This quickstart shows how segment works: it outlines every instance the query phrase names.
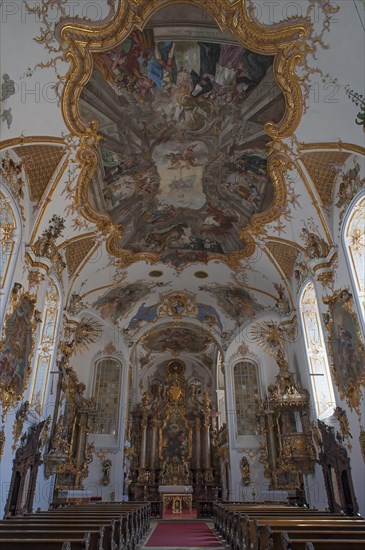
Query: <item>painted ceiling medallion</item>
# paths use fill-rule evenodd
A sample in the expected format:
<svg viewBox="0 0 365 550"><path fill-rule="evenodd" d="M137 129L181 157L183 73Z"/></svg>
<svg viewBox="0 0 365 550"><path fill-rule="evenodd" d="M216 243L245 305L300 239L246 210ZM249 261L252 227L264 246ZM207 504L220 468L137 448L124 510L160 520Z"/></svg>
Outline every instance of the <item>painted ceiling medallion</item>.
<svg viewBox="0 0 365 550"><path fill-rule="evenodd" d="M182 19L175 28L163 23L163 7L178 3L171 0L150 1L140 0L134 9L121 3L114 19L105 26L65 24L59 28L62 40L68 40L73 53L68 57L75 68L70 70L63 97L63 113L71 132L82 138L82 156L84 163L77 190L77 202L86 218L97 223L103 231L109 231L108 250L128 265L138 260L158 261L180 267L190 263L220 259L235 267L255 250L253 235L261 234L264 224L278 217L285 205L286 197L283 174L290 160L281 152L280 139L291 135L301 119L302 101L299 81L294 72L306 49L302 41L310 27L307 18L268 29L250 20L244 1L234 6L227 0L196 2L200 10L202 5L217 22L198 21L185 25ZM274 139L267 155L269 136ZM196 10L195 6L184 5L186 10ZM158 11L158 19L148 18Z"/></svg>

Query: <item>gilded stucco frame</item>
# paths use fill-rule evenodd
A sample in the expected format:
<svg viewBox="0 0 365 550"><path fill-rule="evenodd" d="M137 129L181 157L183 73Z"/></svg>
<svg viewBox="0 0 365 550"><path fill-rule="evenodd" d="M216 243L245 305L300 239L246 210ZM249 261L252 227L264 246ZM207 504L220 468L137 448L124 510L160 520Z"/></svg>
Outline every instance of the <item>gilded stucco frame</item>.
<svg viewBox="0 0 365 550"><path fill-rule="evenodd" d="M254 215L246 227L240 231L240 238L247 244L243 251L231 253L225 256L220 254L208 254L208 261L216 259L225 261L233 268L239 268L241 259L252 255L255 250L254 236L262 233L264 225L278 218L286 207L286 190L284 173L292 164L282 140L293 134L301 119L303 109L300 77L295 74L296 67L303 61L310 48L305 41L312 27L308 17L299 18L288 23L266 26L258 22L247 9L246 0L183 0L187 3L205 8L214 19L222 32L228 30L244 46L258 53L275 56L273 67L276 81L284 96L286 108L284 116L278 124L267 122L264 129L272 139L269 145L268 170L274 187L274 199L272 205L263 213ZM99 24L63 22L57 27L57 34L67 59L71 66L67 74L62 99L62 112L66 123L72 135L81 139L77 155L81 168L76 190L75 203L85 218L97 225L98 230L107 236L107 250L119 259L120 264L126 266L138 260L146 260L153 264L159 261L160 255L153 253L134 253L119 248L118 243L122 235L121 229L113 223L108 214L103 214L94 210L88 200L88 188L98 165L97 145L101 137L98 133L98 123L94 120L83 122L79 109L79 103L81 92L91 76L93 68L92 52L108 51L123 41L134 28L142 30L150 17L162 8L174 4L181 3L181 0L132 0L128 3L120 2L114 17L110 21Z"/></svg>

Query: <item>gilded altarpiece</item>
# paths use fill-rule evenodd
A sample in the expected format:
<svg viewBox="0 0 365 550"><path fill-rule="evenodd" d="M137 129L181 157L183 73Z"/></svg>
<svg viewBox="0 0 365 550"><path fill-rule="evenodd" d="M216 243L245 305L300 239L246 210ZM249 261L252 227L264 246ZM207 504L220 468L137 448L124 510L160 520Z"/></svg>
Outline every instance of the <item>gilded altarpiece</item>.
<svg viewBox="0 0 365 550"><path fill-rule="evenodd" d="M197 394L195 386L185 377L185 364L177 359L166 365L166 377L157 394L145 390L141 402L131 414L132 451L131 456L130 485L131 497L137 500L160 501L159 486L193 486L193 500L207 500L215 497L218 471L213 443L216 418L216 413L207 392Z"/></svg>

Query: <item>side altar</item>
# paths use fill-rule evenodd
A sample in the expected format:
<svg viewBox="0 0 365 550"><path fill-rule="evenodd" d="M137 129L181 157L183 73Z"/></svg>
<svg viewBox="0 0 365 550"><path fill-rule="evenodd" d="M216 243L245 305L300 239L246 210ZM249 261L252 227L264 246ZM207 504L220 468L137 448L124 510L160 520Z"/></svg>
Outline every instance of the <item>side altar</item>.
<svg viewBox="0 0 365 550"><path fill-rule="evenodd" d="M163 385L144 392L142 401L131 414L130 432L131 436L130 467L131 497L137 500L163 501L165 505L169 504L173 510L181 510L187 507L192 507L194 502L201 500L214 500L218 483L220 469L214 446L214 436L216 432L217 414L212 405L208 394L185 377L185 364L179 360L172 360L165 367L167 372Z"/></svg>

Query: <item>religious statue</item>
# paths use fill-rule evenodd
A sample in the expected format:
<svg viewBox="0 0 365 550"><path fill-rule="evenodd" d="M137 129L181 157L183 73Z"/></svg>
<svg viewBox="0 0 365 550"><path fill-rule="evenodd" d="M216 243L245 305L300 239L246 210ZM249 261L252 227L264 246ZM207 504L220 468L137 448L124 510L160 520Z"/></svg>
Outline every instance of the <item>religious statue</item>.
<svg viewBox="0 0 365 550"><path fill-rule="evenodd" d="M242 479L242 483L245 487L251 483L250 474L250 467L248 461L246 457L242 457L241 461L240 462L240 468Z"/></svg>
<svg viewBox="0 0 365 550"><path fill-rule="evenodd" d="M67 440L67 434L68 430L67 426L63 425L64 416L62 414L55 426L55 430L50 444L50 453L64 454L68 454L69 450L69 444Z"/></svg>
<svg viewBox="0 0 365 550"><path fill-rule="evenodd" d="M102 465L103 475L102 482L103 486L108 486L110 482L110 472L112 464L112 461L109 459L107 459L103 461Z"/></svg>
<svg viewBox="0 0 365 550"><path fill-rule="evenodd" d="M347 412L340 407L338 405L334 411L334 416L337 420L339 422L340 428L343 438L348 440L353 437L352 436L351 431L350 433L349 422L346 413Z"/></svg>
<svg viewBox="0 0 365 550"><path fill-rule="evenodd" d="M281 314L288 314L290 311L290 306L288 300L285 296L284 291L285 290L283 285L281 284L274 283L274 287L278 294L278 298L277 298L275 306Z"/></svg>
<svg viewBox="0 0 365 550"><path fill-rule="evenodd" d="M325 240L318 235L309 231L308 229L304 227L301 232L300 236L303 241L305 245L304 247L307 255L309 259L313 259L324 258L328 255L329 251L329 247Z"/></svg>
<svg viewBox="0 0 365 550"><path fill-rule="evenodd" d="M151 396L150 392L146 391L143 394L142 400L142 404L143 408L147 408L151 401Z"/></svg>

